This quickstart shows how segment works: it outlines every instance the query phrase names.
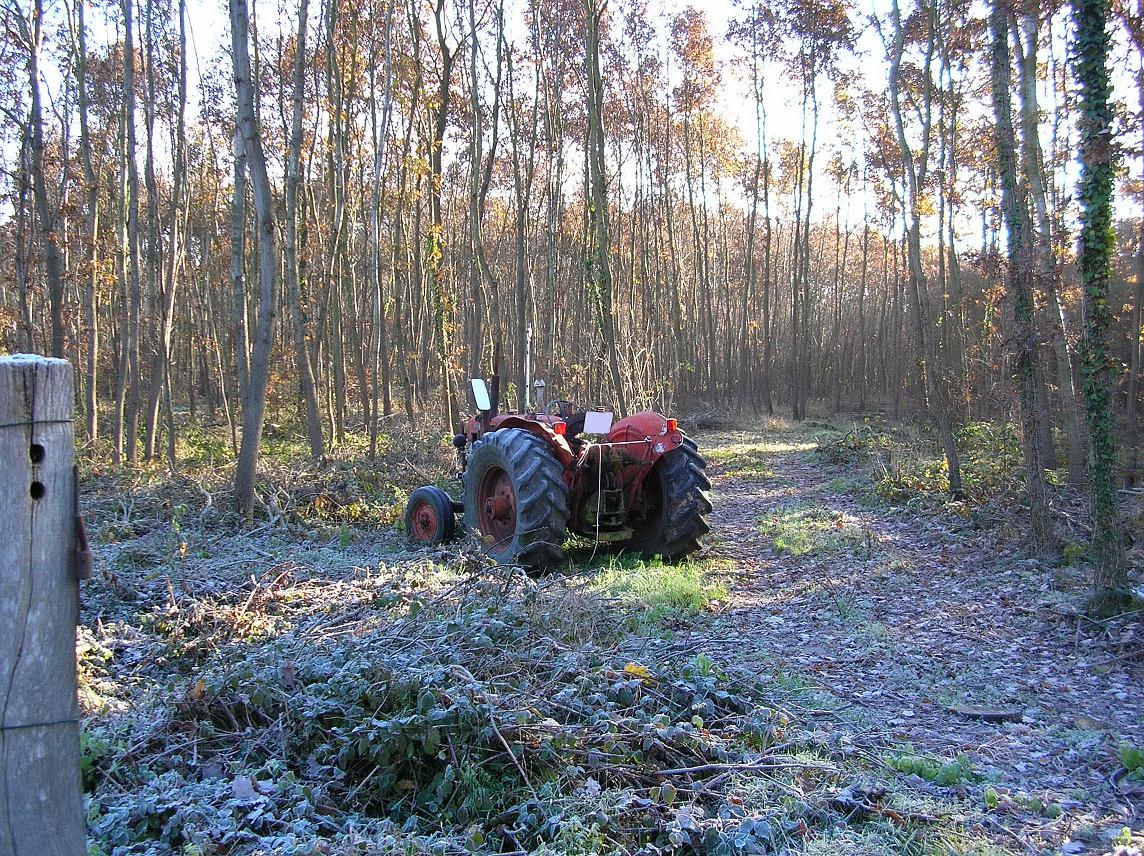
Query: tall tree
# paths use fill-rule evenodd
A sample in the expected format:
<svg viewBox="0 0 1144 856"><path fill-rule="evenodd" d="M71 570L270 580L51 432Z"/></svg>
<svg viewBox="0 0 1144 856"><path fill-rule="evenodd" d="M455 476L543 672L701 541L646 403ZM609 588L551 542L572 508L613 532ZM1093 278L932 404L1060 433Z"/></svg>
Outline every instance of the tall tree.
<svg viewBox="0 0 1144 856"><path fill-rule="evenodd" d="M1052 218L1050 211L1040 136L1041 113L1038 101L1038 9L1026 9L1020 16L1021 27L1013 27L1013 42L1018 50L1018 70L1021 111L1022 159L1028 192L1035 217L1035 224L1029 224L1032 231L1034 281L1043 296L1044 314L1056 359L1056 372L1061 398L1061 413L1067 441L1069 482L1078 485L1083 482L1084 458L1084 438L1074 382L1073 354L1070 348L1068 311L1060 295L1059 268L1054 251ZM1042 443L1051 459L1051 440ZM1009 21L1017 20L1013 10L1009 10Z"/></svg>
<svg viewBox="0 0 1144 856"><path fill-rule="evenodd" d="M446 0L438 0L433 9L437 46L440 62L440 75L435 105L431 108L432 137L429 142L429 233L426 240L428 277L434 300L434 317L439 350L438 355L442 386L441 390L444 428L452 432L457 420L452 370L454 356L452 347L454 296L445 265L445 233L442 202L444 140L448 125L453 66L462 45L451 48L448 44L444 20Z"/></svg>
<svg viewBox="0 0 1144 856"><path fill-rule="evenodd" d="M600 26L607 4L592 0L584 0L586 23L585 65L586 73L588 127L587 154L588 182L590 197L587 201L589 218L586 266L590 284L598 304L598 323L615 402L621 414L627 414L627 404L619 366L614 323L611 260L611 235L605 165L605 133L603 121L603 78L600 65Z"/></svg>
<svg viewBox="0 0 1144 856"><path fill-rule="evenodd" d="M30 96L29 134L30 138L29 165L38 230L43 253L51 320L51 355L57 357L65 357L64 296L64 264L58 232L59 208L50 202L44 163L44 125L41 82L41 54L44 32L44 12L42 0L32 0L30 25L21 15L16 17L28 48L28 69Z"/></svg>
<svg viewBox="0 0 1144 856"><path fill-rule="evenodd" d="M994 136L1008 246L1006 284L1013 307L1014 329L1011 338L1022 420L1026 491L1030 508L1030 540L1035 547L1044 548L1050 543L1051 535L1044 490L1044 472L1048 464L1043 455L1043 447L1037 435L1035 382L1038 354L1034 331L1031 243L1030 227L1027 208L1017 183L1016 150L1010 91L1012 73L1010 55L1008 13L1001 0L994 0L990 16L992 87L994 118Z"/></svg>
<svg viewBox="0 0 1144 856"><path fill-rule="evenodd" d="M922 258L921 235L921 202L929 165L933 92L931 65L937 38L937 8L922 1L918 8L919 22L923 28L921 83L916 108L921 124L921 142L916 152L907 139L902 99L906 81L902 74L902 65L905 49L905 30L898 0L893 0L891 12L892 34L886 48L890 67L888 87L895 131L905 177L904 212L909 278L909 294L915 334L921 353L921 369L927 397L927 404L934 420L946 459L950 494L958 497L963 491L958 452L954 436L948 391L943 380L939 350L929 323L926 304L927 280Z"/></svg>
<svg viewBox="0 0 1144 856"><path fill-rule="evenodd" d="M242 426L243 430L235 477L236 506L248 521L253 515L256 468L264 424L276 305L273 200L257 112L250 60L249 12L247 0L229 0L233 69L236 92L237 126L248 166L255 213L259 280L258 321L252 349L248 382L243 404Z"/></svg>
<svg viewBox="0 0 1144 856"><path fill-rule="evenodd" d="M99 358L99 325L98 308L99 268L100 188L94 164L89 116L87 79L88 75L85 8L86 0L76 0L73 37L73 49L75 53L77 88L77 106L80 134L79 142L84 176L86 213L88 225L88 266L84 289L84 311L86 328L85 345L86 378L83 393L87 442L93 447L99 435L98 402Z"/></svg>
<svg viewBox="0 0 1144 856"><path fill-rule="evenodd" d="M322 424L319 414L315 379L308 346L309 329L301 298L298 244L298 196L303 128L308 0L300 0L295 48L291 122L288 146L285 189L285 263L284 268L287 296L292 317L293 337L300 384L306 410L307 432L312 459L319 459L324 451Z"/></svg>
<svg viewBox="0 0 1144 856"><path fill-rule="evenodd" d="M126 306L126 317L122 339L120 367L122 397L116 407L124 414L116 432L116 449L122 448L128 462L135 463L138 452L138 422L142 381L140 367L140 325L142 310L142 290L140 266L139 203L139 175L136 151L136 96L134 22L135 0L122 0L124 22L123 119L127 191L126 195L125 230L122 253L125 260L123 300Z"/></svg>
<svg viewBox="0 0 1144 856"><path fill-rule="evenodd" d="M159 282L159 312L158 327L153 346L144 451L145 458L149 459L155 456L158 433L160 401L169 382L169 369L180 271L182 211L186 168L185 118L187 102L187 40L185 14L185 0L178 0L179 59L176 126L175 133L175 155L172 176L172 192L168 220L168 240L165 267ZM154 210L157 200L153 198L149 201Z"/></svg>
<svg viewBox="0 0 1144 856"><path fill-rule="evenodd" d="M1081 218L1079 267L1083 292L1083 326L1080 358L1084 385L1085 413L1090 436L1089 482L1093 533L1091 549L1094 570L1092 607L1100 611L1112 609L1131 600L1117 528L1114 419L1112 409L1113 364L1108 338L1112 319L1110 300L1111 261L1114 249L1113 208L1115 155L1111 77L1108 62L1110 37L1108 0L1072 0L1076 42L1072 45L1074 72L1080 90L1078 131L1081 172L1077 193Z"/></svg>

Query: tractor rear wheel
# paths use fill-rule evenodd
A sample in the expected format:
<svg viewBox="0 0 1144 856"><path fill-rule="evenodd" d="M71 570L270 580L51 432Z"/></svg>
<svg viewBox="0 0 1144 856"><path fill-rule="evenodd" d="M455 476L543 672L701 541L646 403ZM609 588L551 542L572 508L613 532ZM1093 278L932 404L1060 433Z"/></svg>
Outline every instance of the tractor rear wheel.
<svg viewBox="0 0 1144 856"><path fill-rule="evenodd" d="M489 554L502 563L516 563L538 569L547 569L561 562L568 517L568 490L563 477L563 467L544 440L532 432L517 428L506 428L485 435L473 445L463 479L464 524L486 547Z"/></svg>
<svg viewBox="0 0 1144 856"><path fill-rule="evenodd" d="M711 485L705 471L705 461L698 453L693 442L685 440L684 445L666 454L657 461L645 480L633 505L632 526L634 534L626 546L643 553L646 558L660 556L668 560L677 560L700 549L699 539L710 530L705 517L713 508L708 493Z"/></svg>
<svg viewBox="0 0 1144 856"><path fill-rule="evenodd" d="M435 486L425 486L417 489L410 495L406 505L405 522L406 532L411 539L422 544L433 546L449 540L453 537L455 529L455 516L452 500L446 492Z"/></svg>

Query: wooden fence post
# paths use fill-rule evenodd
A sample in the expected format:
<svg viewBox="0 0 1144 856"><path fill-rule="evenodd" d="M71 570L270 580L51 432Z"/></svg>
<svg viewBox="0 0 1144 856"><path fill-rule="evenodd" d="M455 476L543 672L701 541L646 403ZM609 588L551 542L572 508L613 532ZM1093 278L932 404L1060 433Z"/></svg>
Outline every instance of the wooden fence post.
<svg viewBox="0 0 1144 856"><path fill-rule="evenodd" d="M66 361L35 356L0 357L0 856L81 856L86 850L79 757L79 730L76 684L75 636L78 613L78 583L75 561L76 540L72 366Z"/></svg>

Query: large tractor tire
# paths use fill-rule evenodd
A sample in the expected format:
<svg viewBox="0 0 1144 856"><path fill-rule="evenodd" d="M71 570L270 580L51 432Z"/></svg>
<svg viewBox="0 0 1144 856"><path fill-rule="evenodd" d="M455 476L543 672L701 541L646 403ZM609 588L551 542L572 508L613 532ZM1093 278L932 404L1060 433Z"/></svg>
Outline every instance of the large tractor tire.
<svg viewBox="0 0 1144 856"><path fill-rule="evenodd" d="M463 479L464 522L467 529L484 544L488 554L502 563L515 563L543 571L561 563L568 518L568 489L564 481L562 465L542 438L524 429L506 428L487 434L473 445Z"/></svg>
<svg viewBox="0 0 1144 856"><path fill-rule="evenodd" d="M684 445L666 454L658 460L642 485L634 509L633 536L627 543L628 548L640 551L648 558L660 556L669 561L678 560L700 549L700 539L710 530L705 517L713 508L708 494L711 485L705 471L705 461L698 453L694 443L685 439Z"/></svg>

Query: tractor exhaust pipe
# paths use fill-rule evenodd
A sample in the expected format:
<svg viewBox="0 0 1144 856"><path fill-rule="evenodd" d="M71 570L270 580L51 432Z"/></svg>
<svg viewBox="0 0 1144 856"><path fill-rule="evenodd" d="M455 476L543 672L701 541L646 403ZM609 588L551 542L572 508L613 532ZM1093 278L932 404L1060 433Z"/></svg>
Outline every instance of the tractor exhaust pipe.
<svg viewBox="0 0 1144 856"><path fill-rule="evenodd" d="M501 345L499 340L494 344L493 363L493 372L491 380L491 402L492 406L489 412L489 418L497 415L499 411L500 391L500 377Z"/></svg>

